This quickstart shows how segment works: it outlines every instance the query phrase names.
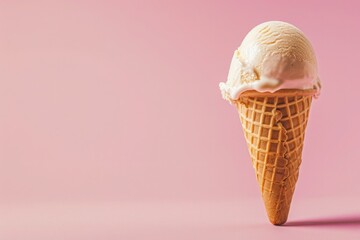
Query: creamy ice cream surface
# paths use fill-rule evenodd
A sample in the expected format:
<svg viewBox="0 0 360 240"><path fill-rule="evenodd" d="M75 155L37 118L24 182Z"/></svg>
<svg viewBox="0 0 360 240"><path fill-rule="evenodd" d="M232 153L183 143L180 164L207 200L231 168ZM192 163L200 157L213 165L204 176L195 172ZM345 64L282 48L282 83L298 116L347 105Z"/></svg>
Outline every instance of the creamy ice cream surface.
<svg viewBox="0 0 360 240"><path fill-rule="evenodd" d="M317 62L315 54L309 41L299 29L292 25L284 22L276 21L269 21L261 24L252 29L244 39L241 45L234 53L231 63L227 81L228 82L219 84L223 97L230 102L237 100L243 92L250 90L255 90L259 92L275 92L282 89L290 89L313 90L315 98L319 95L321 86L317 70Z"/></svg>

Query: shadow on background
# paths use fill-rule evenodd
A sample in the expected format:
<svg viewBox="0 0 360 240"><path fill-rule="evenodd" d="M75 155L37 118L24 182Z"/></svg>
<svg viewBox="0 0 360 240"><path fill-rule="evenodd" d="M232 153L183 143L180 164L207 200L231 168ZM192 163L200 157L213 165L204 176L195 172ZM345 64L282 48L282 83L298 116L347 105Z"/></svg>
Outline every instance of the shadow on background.
<svg viewBox="0 0 360 240"><path fill-rule="evenodd" d="M311 227L321 227L319 226L327 227L325 226L332 227L343 227L355 229L360 230L360 214L348 216L331 217L327 218L311 219L306 220L296 221L289 222L282 226L287 227L285 226L294 227L308 226Z"/></svg>

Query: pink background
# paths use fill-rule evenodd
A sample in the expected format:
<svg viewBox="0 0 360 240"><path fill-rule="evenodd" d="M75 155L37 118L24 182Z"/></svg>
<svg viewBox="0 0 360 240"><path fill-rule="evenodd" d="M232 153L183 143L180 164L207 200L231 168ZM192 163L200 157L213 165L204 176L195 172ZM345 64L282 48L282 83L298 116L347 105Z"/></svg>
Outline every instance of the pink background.
<svg viewBox="0 0 360 240"><path fill-rule="evenodd" d="M34 239L238 239L268 236L278 239L291 237L310 236L329 239L360 236L360 188L357 184L360 180L360 153L358 144L360 135L360 110L357 102L360 85L356 73L359 69L360 39L360 18L357 1L299 1L292 3L287 1L128 1L0 1L0 238L5 240ZM302 29L311 41L317 53L323 88L322 97L314 101L308 126L301 171L289 219L289 227L276 228L268 224L236 110L222 99L217 84L225 80L232 54L248 31L257 24L268 20L281 20L290 22Z"/></svg>

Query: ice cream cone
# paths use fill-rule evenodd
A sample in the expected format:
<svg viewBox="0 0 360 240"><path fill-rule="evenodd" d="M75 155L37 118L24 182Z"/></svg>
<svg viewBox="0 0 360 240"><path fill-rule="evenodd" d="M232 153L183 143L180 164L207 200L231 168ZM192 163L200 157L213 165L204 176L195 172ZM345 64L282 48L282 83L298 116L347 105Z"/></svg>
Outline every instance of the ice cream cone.
<svg viewBox="0 0 360 240"><path fill-rule="evenodd" d="M239 99L235 101L237 107L255 172L269 219L272 224L279 225L286 223L299 172L299 168L302 160L302 153L305 131L308 119L312 98L314 91L310 90L281 90L274 93L262 93L255 91L250 91L243 93Z"/></svg>
<svg viewBox="0 0 360 240"><path fill-rule="evenodd" d="M270 21L259 24L249 31L243 40L239 48L235 50L231 62L227 80L219 84L223 98L236 106L238 110L250 154L270 222L276 225L284 224L287 220L296 183L298 179L305 133L310 108L313 97L319 97L321 90L321 83L318 72L316 56L310 42L302 31L293 25L285 22L277 21Z"/></svg>

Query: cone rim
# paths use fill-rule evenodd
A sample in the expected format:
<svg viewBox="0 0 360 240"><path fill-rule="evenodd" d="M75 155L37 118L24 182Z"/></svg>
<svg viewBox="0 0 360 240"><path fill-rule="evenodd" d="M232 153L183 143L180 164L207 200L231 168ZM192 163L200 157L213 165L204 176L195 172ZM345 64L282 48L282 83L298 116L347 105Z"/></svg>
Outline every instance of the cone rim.
<svg viewBox="0 0 360 240"><path fill-rule="evenodd" d="M279 96L279 97L286 96L314 96L316 93L316 89L300 90L302 89L282 89L275 92L259 92L255 90L249 90L244 92L240 95L240 99L242 97L263 97L272 96L270 97Z"/></svg>

